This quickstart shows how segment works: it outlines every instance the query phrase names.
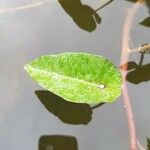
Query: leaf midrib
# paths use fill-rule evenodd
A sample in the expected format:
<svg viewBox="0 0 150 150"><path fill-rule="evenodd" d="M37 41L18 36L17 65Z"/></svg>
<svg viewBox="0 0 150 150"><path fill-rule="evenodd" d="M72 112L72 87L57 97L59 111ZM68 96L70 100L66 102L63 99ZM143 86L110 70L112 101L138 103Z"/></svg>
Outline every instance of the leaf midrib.
<svg viewBox="0 0 150 150"><path fill-rule="evenodd" d="M25 70L32 70L36 72L40 72L41 74L41 72L45 74L49 74L48 75L52 74L62 77L67 78L73 80L75 80L86 83L90 85L94 86L98 88L98 87L100 84L93 83L82 79L77 78L73 78L69 76L63 75L53 71L48 71L41 69L33 67L30 65L26 65L25 68Z"/></svg>

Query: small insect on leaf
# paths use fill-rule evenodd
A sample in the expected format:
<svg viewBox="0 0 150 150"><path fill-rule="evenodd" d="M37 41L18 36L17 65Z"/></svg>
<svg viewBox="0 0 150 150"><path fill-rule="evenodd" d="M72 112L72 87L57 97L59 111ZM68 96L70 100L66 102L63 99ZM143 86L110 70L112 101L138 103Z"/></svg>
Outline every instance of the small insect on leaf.
<svg viewBox="0 0 150 150"><path fill-rule="evenodd" d="M25 69L32 78L36 81L44 88L50 91L68 101L78 103L82 103L95 104L103 102L112 102L116 100L120 96L121 92L122 77L118 69L107 59L101 56L90 54L78 52L67 52L61 54L55 55L51 55L43 56L25 65Z"/></svg>

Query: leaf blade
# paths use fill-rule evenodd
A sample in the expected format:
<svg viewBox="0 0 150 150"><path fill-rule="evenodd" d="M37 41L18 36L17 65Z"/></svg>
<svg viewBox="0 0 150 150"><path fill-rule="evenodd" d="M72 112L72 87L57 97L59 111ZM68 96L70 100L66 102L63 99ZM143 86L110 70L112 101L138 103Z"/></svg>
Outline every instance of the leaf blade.
<svg viewBox="0 0 150 150"><path fill-rule="evenodd" d="M120 96L121 92L120 88L122 81L121 76L119 72L113 64L105 58L101 56L88 54L79 52L74 53L68 52L69 53L64 53L57 55L51 55L43 56L33 61L25 66L25 69L33 79L37 81L41 86L50 91L62 97L68 101L79 103L87 103L91 104L103 102L111 102L115 99ZM107 87L103 89L99 89L97 85L106 84ZM108 75L106 75L106 70L111 76L108 81Z"/></svg>

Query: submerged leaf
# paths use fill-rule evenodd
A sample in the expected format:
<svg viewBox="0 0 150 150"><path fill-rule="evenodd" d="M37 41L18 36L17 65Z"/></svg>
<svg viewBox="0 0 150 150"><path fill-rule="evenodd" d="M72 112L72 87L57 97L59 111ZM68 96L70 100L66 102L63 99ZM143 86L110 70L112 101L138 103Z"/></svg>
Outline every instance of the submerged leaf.
<svg viewBox="0 0 150 150"><path fill-rule="evenodd" d="M116 98L120 96L121 92L122 77L119 71L110 61L105 58L101 56L83 53L77 52L71 53L73 52L68 52L57 55L51 55L43 56L31 62L25 66L25 69L31 77L35 80L44 88L60 96L68 101L79 103L85 103L94 104L104 102L113 102Z"/></svg>

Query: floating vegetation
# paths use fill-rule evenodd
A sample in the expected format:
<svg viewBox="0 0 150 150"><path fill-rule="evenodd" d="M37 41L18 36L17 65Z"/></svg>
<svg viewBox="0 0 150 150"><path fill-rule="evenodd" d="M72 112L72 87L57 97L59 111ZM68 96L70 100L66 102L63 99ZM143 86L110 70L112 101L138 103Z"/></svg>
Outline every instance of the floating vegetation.
<svg viewBox="0 0 150 150"><path fill-rule="evenodd" d="M43 56L29 63L25 67L25 69L32 78L38 82L41 86L50 91L58 95L66 100L71 102L82 103L86 103L93 104L105 102L112 102L116 100L120 96L121 92L122 78L120 73L116 66L107 59L101 56L84 53L78 52L69 52L56 55L51 55Z"/></svg>

